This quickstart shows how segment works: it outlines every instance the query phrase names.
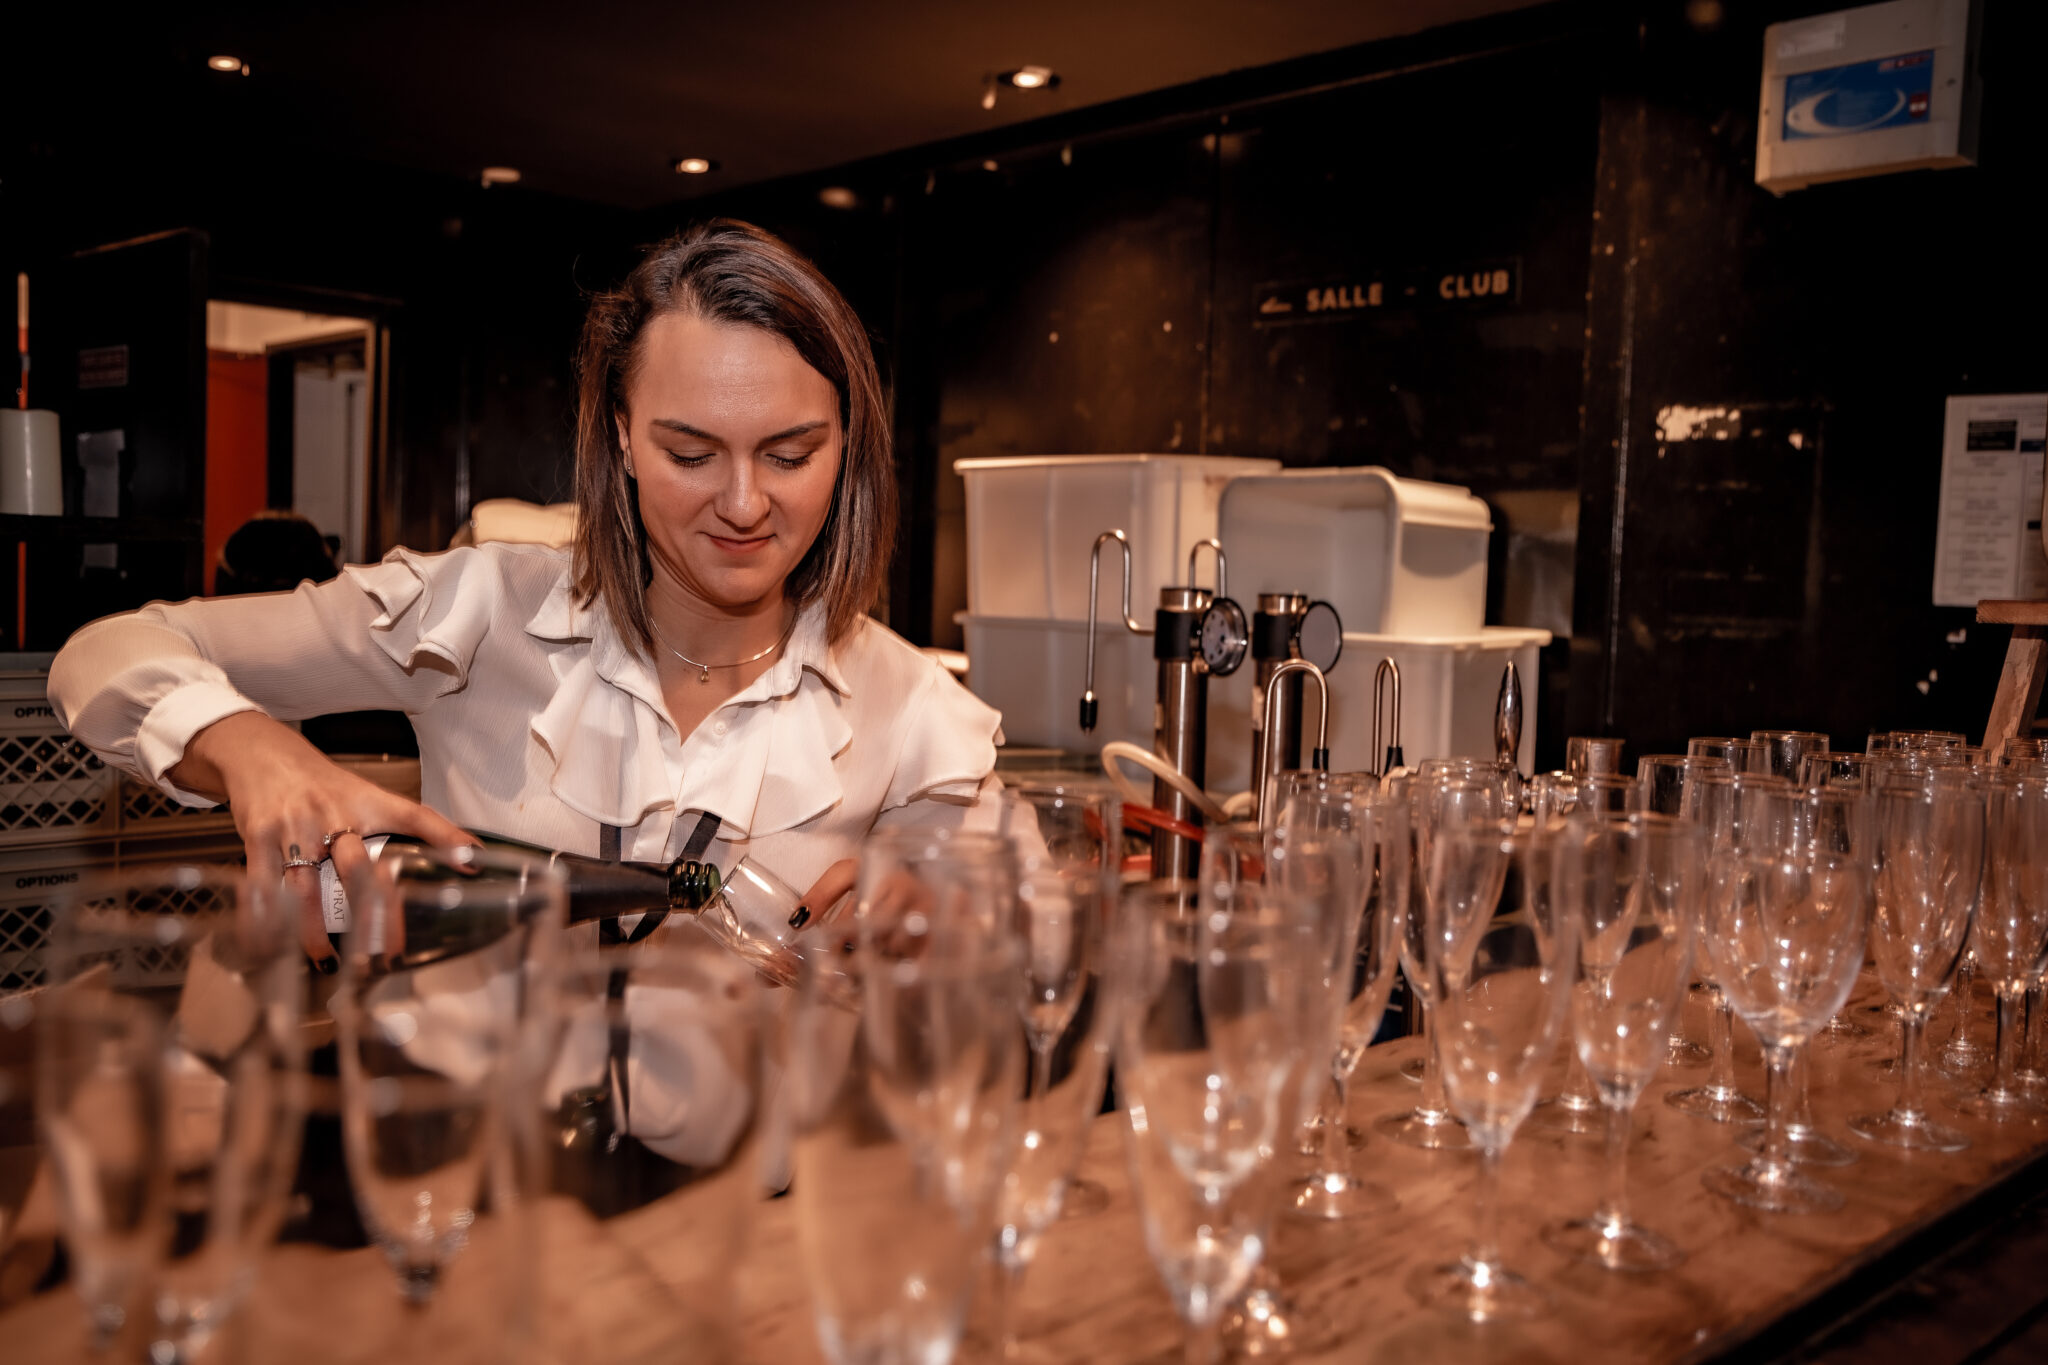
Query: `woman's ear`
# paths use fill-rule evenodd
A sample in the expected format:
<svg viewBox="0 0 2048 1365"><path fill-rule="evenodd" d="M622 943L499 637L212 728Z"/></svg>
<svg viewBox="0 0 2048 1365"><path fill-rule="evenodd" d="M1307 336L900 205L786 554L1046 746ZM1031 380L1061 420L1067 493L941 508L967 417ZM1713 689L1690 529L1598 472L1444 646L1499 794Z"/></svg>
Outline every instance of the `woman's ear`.
<svg viewBox="0 0 2048 1365"><path fill-rule="evenodd" d="M631 454L626 417L623 413L615 414L615 422L618 444L623 456L625 474L630 478L636 477Z"/></svg>

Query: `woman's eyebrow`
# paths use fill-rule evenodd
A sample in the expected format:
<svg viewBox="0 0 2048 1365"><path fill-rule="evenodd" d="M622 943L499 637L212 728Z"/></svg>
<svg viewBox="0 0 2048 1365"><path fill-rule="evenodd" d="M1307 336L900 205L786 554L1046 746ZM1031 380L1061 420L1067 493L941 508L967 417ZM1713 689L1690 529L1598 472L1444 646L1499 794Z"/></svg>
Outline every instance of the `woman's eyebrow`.
<svg viewBox="0 0 2048 1365"><path fill-rule="evenodd" d="M724 445L724 438L677 419L657 418L650 421L652 426ZM762 438L760 443L765 445L827 428L831 424L826 420L820 419L795 425Z"/></svg>

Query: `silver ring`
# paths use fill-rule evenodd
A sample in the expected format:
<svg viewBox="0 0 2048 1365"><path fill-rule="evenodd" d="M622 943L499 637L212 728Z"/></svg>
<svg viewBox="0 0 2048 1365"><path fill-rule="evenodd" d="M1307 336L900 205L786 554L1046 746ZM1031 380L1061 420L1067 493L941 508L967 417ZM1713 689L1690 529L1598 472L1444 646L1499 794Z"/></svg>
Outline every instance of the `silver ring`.
<svg viewBox="0 0 2048 1365"><path fill-rule="evenodd" d="M335 840L346 835L354 835L358 832L352 827L345 827L329 833L323 837L323 847L331 852L332 846Z"/></svg>
<svg viewBox="0 0 2048 1365"><path fill-rule="evenodd" d="M323 860L318 860L302 858L287 858L283 863L283 867L288 870L293 868L308 867L318 868Z"/></svg>

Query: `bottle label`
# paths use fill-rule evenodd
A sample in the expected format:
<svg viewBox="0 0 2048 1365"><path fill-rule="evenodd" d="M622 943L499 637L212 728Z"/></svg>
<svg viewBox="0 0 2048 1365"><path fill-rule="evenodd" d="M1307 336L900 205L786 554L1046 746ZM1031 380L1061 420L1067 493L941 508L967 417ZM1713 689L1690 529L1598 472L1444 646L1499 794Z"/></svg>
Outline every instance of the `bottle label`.
<svg viewBox="0 0 2048 1365"><path fill-rule="evenodd" d="M320 862L318 870L320 886L319 892L326 932L331 933L347 933L351 926L350 910L344 887L331 859ZM389 839L389 835L379 834L364 837L362 842L373 863L381 854Z"/></svg>

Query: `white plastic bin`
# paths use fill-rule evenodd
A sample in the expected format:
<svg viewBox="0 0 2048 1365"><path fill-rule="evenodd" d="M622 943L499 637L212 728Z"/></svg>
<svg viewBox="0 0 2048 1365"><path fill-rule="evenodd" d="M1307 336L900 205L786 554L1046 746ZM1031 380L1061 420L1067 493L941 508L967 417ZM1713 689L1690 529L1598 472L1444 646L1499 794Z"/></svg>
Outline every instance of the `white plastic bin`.
<svg viewBox="0 0 2048 1365"><path fill-rule="evenodd" d="M1278 471L1277 461L1229 457L1134 454L1130 455L1040 456L964 459L954 462L967 491L968 613L984 618L1086 620L1090 552L1097 534L1108 529L1124 529L1133 551L1133 614L1148 622L1161 588L1183 583L1190 545L1218 534L1218 508L1226 485L1235 477ZM1112 547L1104 547L1102 601L1110 619L1116 614L1121 561ZM1204 554L1200 570L1203 584L1211 583L1212 563Z"/></svg>
<svg viewBox="0 0 2048 1365"><path fill-rule="evenodd" d="M1114 611L1099 627L1095 689L1099 702L1097 728L1085 735L1079 726L1079 703L1084 687L1087 639L1087 622L1046 619L986 617L963 612L954 619L963 626L969 662L969 686L979 697L1003 713L1003 732L1008 745L1091 751L1112 740L1127 740L1150 746L1153 737L1156 679L1152 636L1134 636L1114 620Z"/></svg>
<svg viewBox="0 0 2048 1365"><path fill-rule="evenodd" d="M1492 527L1486 503L1462 487L1397 477L1382 467L1296 470L1237 478L1224 489L1219 510L1220 535L1229 557L1231 594L1250 610L1259 592L1296 592L1331 602L1349 633L1434 638L1470 635L1481 630L1485 617L1487 546Z"/></svg>
<svg viewBox="0 0 2048 1365"><path fill-rule="evenodd" d="M1400 670L1402 689L1402 742L1405 760L1411 768L1425 758L1453 755L1487 757L1493 754L1493 727L1502 672L1510 660L1519 668L1525 712L1517 766L1527 773L1533 764L1539 689L1538 651L1552 639L1549 631L1487 626L1469 635L1435 640L1347 632L1338 666L1331 678L1330 739L1332 770L1355 771L1375 766L1371 753L1373 678L1379 660L1391 656ZM1206 783L1212 791L1233 792L1250 787L1250 665L1230 677L1211 681ZM1311 685L1304 693L1303 760L1313 744L1314 694Z"/></svg>

